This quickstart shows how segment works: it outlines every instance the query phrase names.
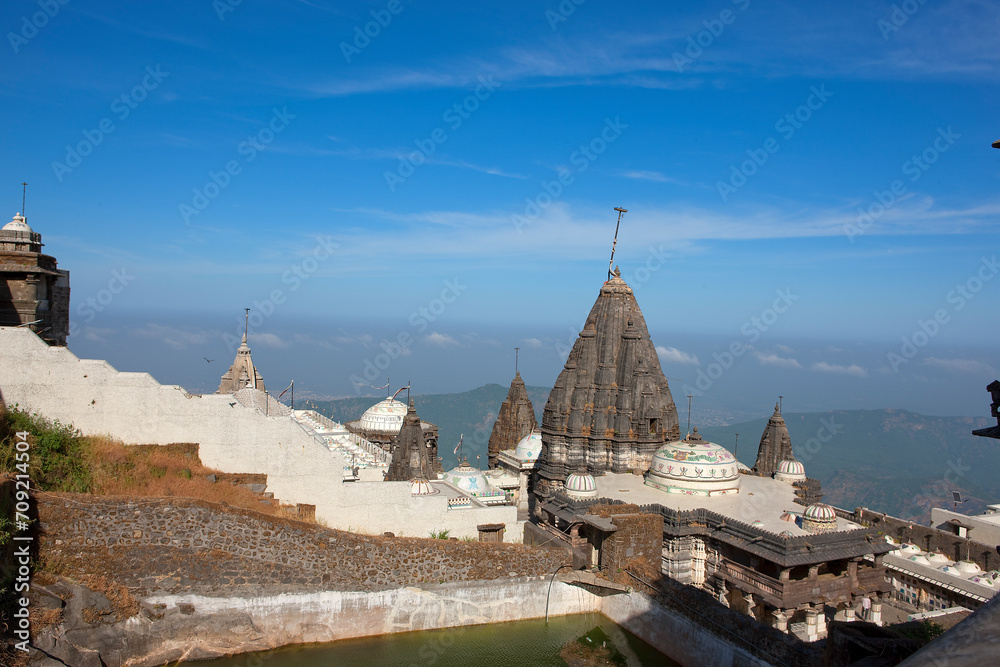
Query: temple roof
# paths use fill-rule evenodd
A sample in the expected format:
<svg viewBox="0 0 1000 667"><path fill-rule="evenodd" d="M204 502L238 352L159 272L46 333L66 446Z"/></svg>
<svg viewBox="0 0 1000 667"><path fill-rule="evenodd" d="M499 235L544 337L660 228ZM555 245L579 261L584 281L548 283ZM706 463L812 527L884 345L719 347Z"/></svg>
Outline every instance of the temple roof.
<svg viewBox="0 0 1000 667"><path fill-rule="evenodd" d="M780 412L780 406L776 402L774 411L762 435L756 461L752 469L757 474L771 476L778 470L782 461L795 461L786 424Z"/></svg>
<svg viewBox="0 0 1000 667"><path fill-rule="evenodd" d="M608 471L622 472L647 469L654 453L665 443L679 438L677 410L644 319L632 291L616 269L615 274L604 283L547 401L542 424L543 450L540 459L540 477L560 487L570 472L601 474Z"/></svg>
<svg viewBox="0 0 1000 667"><path fill-rule="evenodd" d="M491 469L496 467L499 452L514 448L521 440L538 427L533 407L527 393L525 385L520 375L516 373L512 381L506 398L502 404L490 436L488 447L488 464Z"/></svg>
<svg viewBox="0 0 1000 667"><path fill-rule="evenodd" d="M416 479L435 480L437 476L432 466L429 449L426 445L420 420L411 399L392 449L392 457L385 481L408 481Z"/></svg>
<svg viewBox="0 0 1000 667"><path fill-rule="evenodd" d="M251 351L247 343L247 336L245 332L236 354L234 362L222 377L219 388L216 393L233 393L245 388L249 388L266 391L262 377L255 367L251 355Z"/></svg>

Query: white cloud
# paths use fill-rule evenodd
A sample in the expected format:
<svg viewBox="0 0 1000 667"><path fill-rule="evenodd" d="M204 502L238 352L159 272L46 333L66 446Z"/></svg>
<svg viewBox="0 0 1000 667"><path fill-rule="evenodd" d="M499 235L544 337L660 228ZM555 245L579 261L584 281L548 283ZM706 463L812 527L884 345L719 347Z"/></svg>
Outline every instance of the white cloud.
<svg viewBox="0 0 1000 667"><path fill-rule="evenodd" d="M774 345L775 349L786 354L794 354L795 350L789 346L781 344Z"/></svg>
<svg viewBox="0 0 1000 667"><path fill-rule="evenodd" d="M684 364L700 364L696 355L686 353L674 347L656 346L656 351L661 360Z"/></svg>
<svg viewBox="0 0 1000 667"><path fill-rule="evenodd" d="M823 361L812 364L811 369L815 371L837 374L849 375L857 377L868 377L868 371L862 367L854 364L848 366L833 364Z"/></svg>
<svg viewBox="0 0 1000 667"><path fill-rule="evenodd" d="M283 340L278 336L271 333L256 333L253 337L253 342L256 343L258 342L268 347L275 348L285 348L289 347L289 343Z"/></svg>
<svg viewBox="0 0 1000 667"><path fill-rule="evenodd" d="M528 338L523 341L525 347L536 348L540 348L544 345L541 340L537 338Z"/></svg>
<svg viewBox="0 0 1000 667"><path fill-rule="evenodd" d="M436 332L432 332L423 339L428 343L442 347L460 346L460 343L448 335Z"/></svg>
<svg viewBox="0 0 1000 667"><path fill-rule="evenodd" d="M754 353L758 361L764 365L770 365L785 368L789 368L802 369L801 365L796 359L781 357L774 353L763 353L756 350Z"/></svg>
<svg viewBox="0 0 1000 667"><path fill-rule="evenodd" d="M988 373L992 374L995 372L993 368L986 364L975 360L955 358L951 359L929 357L922 362L926 365L948 371L968 373Z"/></svg>
<svg viewBox="0 0 1000 667"><path fill-rule="evenodd" d="M646 180L655 182L675 184L685 186L690 185L686 182L666 175L656 171L646 170L632 170L621 173L626 178L641 180Z"/></svg>

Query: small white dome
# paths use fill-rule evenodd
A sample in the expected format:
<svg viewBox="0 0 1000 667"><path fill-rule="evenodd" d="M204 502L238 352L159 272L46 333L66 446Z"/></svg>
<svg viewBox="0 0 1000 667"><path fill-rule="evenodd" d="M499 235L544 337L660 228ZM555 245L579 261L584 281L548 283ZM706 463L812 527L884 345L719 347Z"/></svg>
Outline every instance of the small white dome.
<svg viewBox="0 0 1000 667"><path fill-rule="evenodd" d="M387 398L367 409L359 421L360 430L393 433L399 433L408 407L403 403L391 398Z"/></svg>
<svg viewBox="0 0 1000 667"><path fill-rule="evenodd" d="M931 563L940 565L941 564L949 564L952 562L943 553L937 552L934 552L926 554L927 560Z"/></svg>
<svg viewBox="0 0 1000 667"><path fill-rule="evenodd" d="M928 565L930 564L928 560L925 555L919 554L909 556L908 560L914 563L922 565Z"/></svg>
<svg viewBox="0 0 1000 667"><path fill-rule="evenodd" d="M9 231L27 233L32 233L32 229L27 225L25 217L20 215L20 213L16 213L11 222L10 222L3 226L2 231Z"/></svg>
<svg viewBox="0 0 1000 667"><path fill-rule="evenodd" d="M464 459L459 465L444 474L443 479L457 488L474 496L476 496L493 492L483 472L472 466Z"/></svg>
<svg viewBox="0 0 1000 667"><path fill-rule="evenodd" d="M433 488L429 481L425 479L415 479L411 481L411 495L417 496L418 495L433 495L438 493L438 490Z"/></svg>
<svg viewBox="0 0 1000 667"><path fill-rule="evenodd" d="M919 547L912 543L903 543L900 548L900 551L904 553L919 553L920 551Z"/></svg>
<svg viewBox="0 0 1000 667"><path fill-rule="evenodd" d="M514 453L515 458L524 463L532 463L538 460L542 446L541 434L538 430L534 430L520 440L516 446Z"/></svg>
<svg viewBox="0 0 1000 667"><path fill-rule="evenodd" d="M964 575L973 574L977 574L982 572L981 568L976 562L962 560L956 563L955 568Z"/></svg>
<svg viewBox="0 0 1000 667"><path fill-rule="evenodd" d="M587 473L571 473L567 478L565 482L565 491L571 498L580 499L596 497L597 493L596 481L594 477Z"/></svg>

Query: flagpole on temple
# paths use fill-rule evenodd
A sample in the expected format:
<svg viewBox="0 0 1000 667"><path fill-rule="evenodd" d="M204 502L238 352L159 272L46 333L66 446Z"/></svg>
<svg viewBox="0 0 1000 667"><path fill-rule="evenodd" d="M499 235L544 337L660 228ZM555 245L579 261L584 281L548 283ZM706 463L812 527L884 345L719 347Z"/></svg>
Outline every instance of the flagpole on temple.
<svg viewBox="0 0 1000 667"><path fill-rule="evenodd" d="M615 251L617 240L617 236L619 229L622 216L628 210L621 207L615 207L614 210L618 212L618 217L611 255L609 262L608 277L607 279L610 280L612 275L613 263L613 258Z"/></svg>

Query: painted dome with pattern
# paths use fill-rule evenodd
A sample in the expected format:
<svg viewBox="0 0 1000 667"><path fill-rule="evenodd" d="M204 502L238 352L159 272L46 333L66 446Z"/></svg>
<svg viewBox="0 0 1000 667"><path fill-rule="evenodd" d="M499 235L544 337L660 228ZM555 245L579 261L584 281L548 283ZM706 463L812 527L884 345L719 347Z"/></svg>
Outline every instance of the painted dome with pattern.
<svg viewBox="0 0 1000 667"><path fill-rule="evenodd" d="M539 430L534 430L520 440L516 446L514 453L515 458L524 463L536 462L541 452L542 444L541 434Z"/></svg>
<svg viewBox="0 0 1000 667"><path fill-rule="evenodd" d="M572 473L566 477L565 486L565 492L572 498L578 499L596 497L597 493L596 479L588 473Z"/></svg>
<svg viewBox="0 0 1000 667"><path fill-rule="evenodd" d="M463 460L458 466L444 473L443 479L457 488L474 496L485 494L492 494L493 490L490 486L483 472L469 464L467 460Z"/></svg>
<svg viewBox="0 0 1000 667"><path fill-rule="evenodd" d="M720 445L702 439L696 427L686 439L669 443L656 451L645 477L645 484L669 493L703 496L713 496L739 492L740 476L738 463L732 453Z"/></svg>
<svg viewBox="0 0 1000 667"><path fill-rule="evenodd" d="M804 465L801 462L793 460L782 460L779 465L773 476L776 479L788 483L792 483L806 480Z"/></svg>
<svg viewBox="0 0 1000 667"><path fill-rule="evenodd" d="M803 515L806 518L811 520L829 522L836 521L836 513L832 506L822 503L815 503L807 507Z"/></svg>
<svg viewBox="0 0 1000 667"><path fill-rule="evenodd" d="M837 529L837 519L835 511L832 506L822 503L815 503L807 507L802 515L801 526L804 530L814 534L832 532Z"/></svg>
<svg viewBox="0 0 1000 667"><path fill-rule="evenodd" d="M360 430L393 433L398 433L402 426L403 420L407 412L407 405L391 398L387 398L367 409L359 421Z"/></svg>

